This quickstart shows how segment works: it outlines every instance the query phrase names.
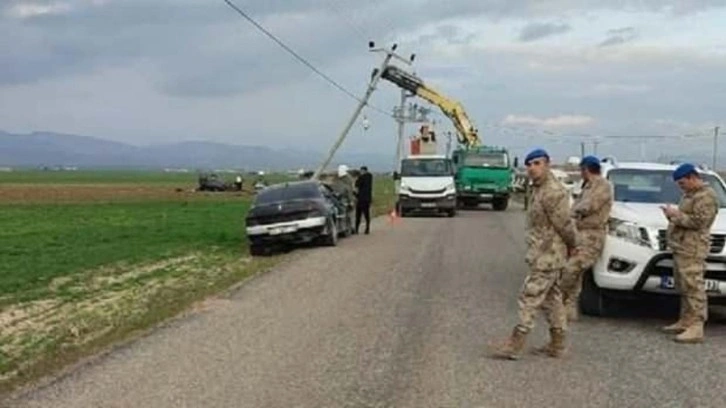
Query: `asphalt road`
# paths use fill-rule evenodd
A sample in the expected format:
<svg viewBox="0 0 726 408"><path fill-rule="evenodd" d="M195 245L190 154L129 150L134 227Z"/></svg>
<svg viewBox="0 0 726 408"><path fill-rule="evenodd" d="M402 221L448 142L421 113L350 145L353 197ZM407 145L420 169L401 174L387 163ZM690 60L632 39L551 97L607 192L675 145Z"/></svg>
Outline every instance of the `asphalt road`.
<svg viewBox="0 0 726 408"><path fill-rule="evenodd" d="M339 247L302 250L277 269L251 281L229 298L210 301L204 308L11 403L13 407L175 407L683 407L726 407L726 324L711 323L706 344L678 345L656 330L666 319L637 314L605 319L585 318L571 328L569 356L562 360L527 355L520 361L492 360L486 352L486 342L507 335L516 319L516 296L525 274L523 259L523 211L515 208L503 213L487 211L462 212L455 218L407 218L392 226L384 219L376 219L371 234L341 240ZM541 319L528 345L538 345L546 340L545 322Z"/></svg>

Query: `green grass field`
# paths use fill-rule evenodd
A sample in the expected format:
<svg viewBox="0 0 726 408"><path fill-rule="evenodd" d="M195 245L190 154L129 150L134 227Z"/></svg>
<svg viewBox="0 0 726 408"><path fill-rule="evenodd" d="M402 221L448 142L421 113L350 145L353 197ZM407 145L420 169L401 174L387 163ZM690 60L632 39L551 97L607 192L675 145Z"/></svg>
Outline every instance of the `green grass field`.
<svg viewBox="0 0 726 408"><path fill-rule="evenodd" d="M120 261L135 263L171 257L190 251L214 247L239 253L245 243L243 219L249 205L249 200L242 198L236 201L164 202L43 205L20 205L0 206L0 225L4 225L0 233L0 297L12 297L24 300L34 299L41 295L54 278Z"/></svg>
<svg viewBox="0 0 726 408"><path fill-rule="evenodd" d="M206 193L190 192L197 184L196 174L149 172L54 172L26 171L0 174L0 327L0 391L45 374L182 311L192 304L276 263L280 256L249 259L244 230L244 218L252 200L252 193ZM386 214L393 206L393 181L380 175L374 182L374 214ZM285 175L266 176L270 183L287 179Z"/></svg>

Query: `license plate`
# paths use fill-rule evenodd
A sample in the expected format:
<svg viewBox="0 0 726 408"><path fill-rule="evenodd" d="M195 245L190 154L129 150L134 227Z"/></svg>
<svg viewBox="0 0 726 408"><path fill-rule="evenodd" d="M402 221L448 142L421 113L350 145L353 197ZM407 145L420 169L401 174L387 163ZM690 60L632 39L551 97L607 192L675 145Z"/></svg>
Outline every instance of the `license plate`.
<svg viewBox="0 0 726 408"><path fill-rule="evenodd" d="M297 229L295 226L286 226L284 227L279 227L273 228L268 231L270 235L276 235L293 232Z"/></svg>
<svg viewBox="0 0 726 408"><path fill-rule="evenodd" d="M492 196L492 194L483 193L479 195L481 198L491 198Z"/></svg>
<svg viewBox="0 0 726 408"><path fill-rule="evenodd" d="M432 203L424 202L425 203L421 203L421 207L427 208L436 207L436 203Z"/></svg>
<svg viewBox="0 0 726 408"><path fill-rule="evenodd" d="M660 289L664 289L675 290L675 279L671 276L661 276ZM715 280L705 279L705 288L706 292L711 293L721 293L719 286L719 282Z"/></svg>

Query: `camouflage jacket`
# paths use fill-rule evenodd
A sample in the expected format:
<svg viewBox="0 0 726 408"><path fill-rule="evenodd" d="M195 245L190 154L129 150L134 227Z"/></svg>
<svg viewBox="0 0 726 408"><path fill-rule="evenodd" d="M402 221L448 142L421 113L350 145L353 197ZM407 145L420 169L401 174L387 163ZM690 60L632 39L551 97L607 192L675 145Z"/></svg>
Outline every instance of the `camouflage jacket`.
<svg viewBox="0 0 726 408"><path fill-rule="evenodd" d="M609 182L603 177L595 177L590 181L585 183L582 189L581 195L576 199L571 211L571 216L575 219L578 230L598 230L604 232L606 229L613 202L612 188Z"/></svg>
<svg viewBox="0 0 726 408"><path fill-rule="evenodd" d="M710 248L710 231L719 209L719 203L716 194L712 188L704 186L694 191L685 193L679 204L679 214L670 218L667 233L668 244L674 254L703 258L707 258Z"/></svg>
<svg viewBox="0 0 726 408"><path fill-rule="evenodd" d="M550 171L543 179L533 183L533 190L527 216L527 245L526 262L535 270L547 270L560 269L564 267L568 256L567 248L575 248L578 243L578 235L574 221L570 216L569 193Z"/></svg>

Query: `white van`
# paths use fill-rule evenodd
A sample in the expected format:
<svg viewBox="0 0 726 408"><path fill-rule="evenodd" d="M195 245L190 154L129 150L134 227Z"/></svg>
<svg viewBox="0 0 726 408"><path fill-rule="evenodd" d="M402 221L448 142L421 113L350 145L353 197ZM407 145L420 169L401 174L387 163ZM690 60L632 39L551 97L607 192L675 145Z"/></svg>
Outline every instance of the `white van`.
<svg viewBox="0 0 726 408"><path fill-rule="evenodd" d="M451 159L443 155L414 155L401 160L401 172L394 174L394 178L400 181L397 191L398 199L397 207L402 217L414 211L444 213L452 217L456 215L456 207L455 170Z"/></svg>

